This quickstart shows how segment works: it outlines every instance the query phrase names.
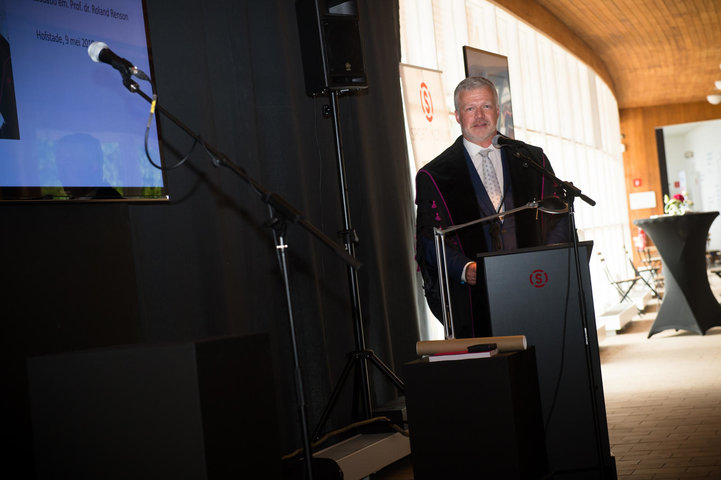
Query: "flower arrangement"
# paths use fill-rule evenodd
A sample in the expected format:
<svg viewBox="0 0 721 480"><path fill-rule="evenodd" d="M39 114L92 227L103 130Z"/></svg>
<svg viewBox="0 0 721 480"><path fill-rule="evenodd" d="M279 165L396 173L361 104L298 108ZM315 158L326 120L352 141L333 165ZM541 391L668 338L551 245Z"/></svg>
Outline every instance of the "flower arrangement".
<svg viewBox="0 0 721 480"><path fill-rule="evenodd" d="M671 215L682 215L691 210L693 203L687 196L686 192L673 195L670 199L668 195L664 195L664 213Z"/></svg>

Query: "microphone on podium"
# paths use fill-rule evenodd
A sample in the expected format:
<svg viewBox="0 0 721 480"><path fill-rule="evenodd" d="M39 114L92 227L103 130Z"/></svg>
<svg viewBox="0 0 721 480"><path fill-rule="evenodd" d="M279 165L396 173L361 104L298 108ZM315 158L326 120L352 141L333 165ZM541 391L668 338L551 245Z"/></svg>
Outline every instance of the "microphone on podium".
<svg viewBox="0 0 721 480"><path fill-rule="evenodd" d="M512 139L500 134L496 134L492 140L492 144L497 148L501 148L505 146L511 146L519 148L527 148L531 146L519 140Z"/></svg>
<svg viewBox="0 0 721 480"><path fill-rule="evenodd" d="M528 167L528 162L531 161L535 163L543 163L543 150L539 147L534 146L518 140L512 139L501 134L497 134L492 139L493 146L497 148L510 147L510 154L514 157L522 161L524 167Z"/></svg>

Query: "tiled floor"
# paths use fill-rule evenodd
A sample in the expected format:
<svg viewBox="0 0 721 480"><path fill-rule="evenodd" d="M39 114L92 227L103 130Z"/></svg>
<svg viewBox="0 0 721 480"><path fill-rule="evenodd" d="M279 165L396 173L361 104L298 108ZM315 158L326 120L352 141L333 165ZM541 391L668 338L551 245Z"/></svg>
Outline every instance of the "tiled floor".
<svg viewBox="0 0 721 480"><path fill-rule="evenodd" d="M611 448L616 460L619 479L689 479L706 478L721 479L721 328L711 329L704 337L671 330L646 339L652 320L633 321L629 331L615 337L606 337L601 348L602 369Z"/></svg>
<svg viewBox="0 0 721 480"><path fill-rule="evenodd" d="M645 480L670 479L710 479L721 480L721 327L712 328L703 336L670 330L656 334L650 339L646 338L656 313L651 305L648 313L638 316L622 333L600 339L600 350L611 450L616 460L619 479ZM407 457L371 476L371 480L413 480L412 465ZM709 279L714 291L721 298L721 279L715 276Z"/></svg>
<svg viewBox="0 0 721 480"><path fill-rule="evenodd" d="M600 342L603 379L611 449L616 459L619 479L721 479L721 327L712 328L705 336L671 330L658 333L650 339L646 338L653 320L653 314L647 314L632 323L622 334L605 338Z"/></svg>

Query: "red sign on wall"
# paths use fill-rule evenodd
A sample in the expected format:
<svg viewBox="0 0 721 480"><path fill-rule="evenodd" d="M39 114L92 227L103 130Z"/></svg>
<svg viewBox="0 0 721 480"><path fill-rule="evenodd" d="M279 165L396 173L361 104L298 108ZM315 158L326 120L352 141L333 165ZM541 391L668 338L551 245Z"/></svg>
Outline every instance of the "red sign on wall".
<svg viewBox="0 0 721 480"><path fill-rule="evenodd" d="M433 119L433 107L431 95L430 90L426 84L423 81L420 85L420 91L421 107L424 113L426 119L431 123Z"/></svg>

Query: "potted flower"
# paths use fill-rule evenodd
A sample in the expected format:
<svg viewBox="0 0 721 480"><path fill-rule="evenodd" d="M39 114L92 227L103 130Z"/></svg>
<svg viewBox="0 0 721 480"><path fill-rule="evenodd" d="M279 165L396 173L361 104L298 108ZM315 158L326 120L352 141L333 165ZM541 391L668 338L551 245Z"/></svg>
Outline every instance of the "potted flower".
<svg viewBox="0 0 721 480"><path fill-rule="evenodd" d="M690 206L694 203L688 199L686 192L683 192L673 195L670 199L668 195L664 195L664 213L671 215L682 215L691 210Z"/></svg>

